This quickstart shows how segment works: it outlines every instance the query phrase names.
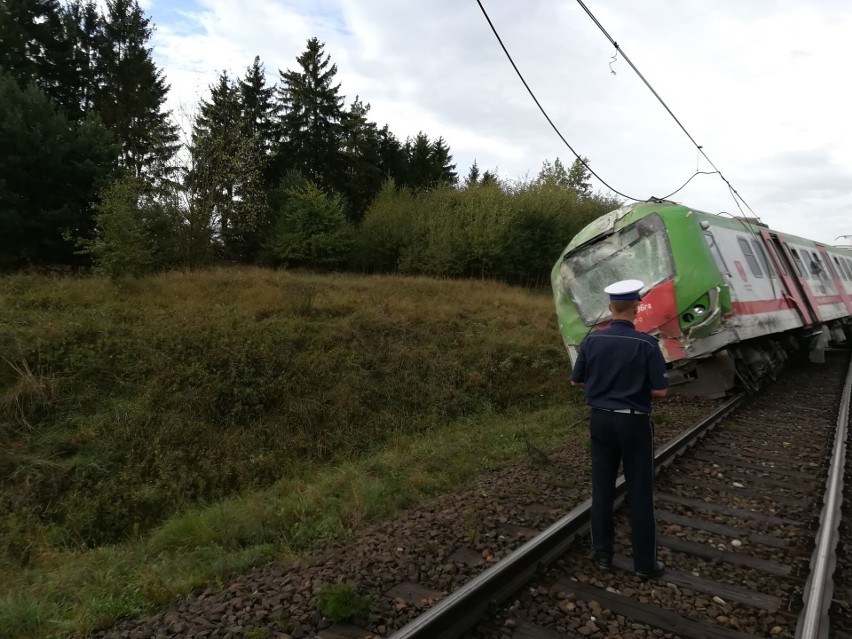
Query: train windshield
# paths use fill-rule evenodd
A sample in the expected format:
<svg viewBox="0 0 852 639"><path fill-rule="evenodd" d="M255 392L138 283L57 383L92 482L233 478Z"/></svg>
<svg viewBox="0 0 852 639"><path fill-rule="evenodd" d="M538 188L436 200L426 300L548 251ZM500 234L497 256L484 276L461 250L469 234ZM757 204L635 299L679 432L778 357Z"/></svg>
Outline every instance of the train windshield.
<svg viewBox="0 0 852 639"><path fill-rule="evenodd" d="M614 282L626 279L641 279L645 284L644 292L674 276L674 269L670 246L662 219L656 214L650 214L629 226L599 240L570 252L561 265L561 277L562 285L572 298L584 323L588 326L599 323L609 318L608 300L603 291L605 287Z"/></svg>

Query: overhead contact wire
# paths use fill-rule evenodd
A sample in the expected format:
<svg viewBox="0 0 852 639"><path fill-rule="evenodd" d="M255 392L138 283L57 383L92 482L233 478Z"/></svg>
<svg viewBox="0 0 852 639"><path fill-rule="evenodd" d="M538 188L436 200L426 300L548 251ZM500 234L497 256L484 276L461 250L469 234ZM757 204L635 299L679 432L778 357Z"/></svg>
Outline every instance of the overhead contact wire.
<svg viewBox="0 0 852 639"><path fill-rule="evenodd" d="M573 153L583 166L605 186L618 195L633 201L640 202L645 199L636 198L623 193L611 186L596 173L578 153L574 149L562 134L552 120L537 98L520 71L502 40L483 5L481 0L476 0L492 31L519 78L537 106L549 124L569 150Z"/></svg>
<svg viewBox="0 0 852 639"><path fill-rule="evenodd" d="M585 4L582 0L576 1L614 47L616 51L628 64L674 120L680 128L728 187L738 208L742 211L737 199L743 203L753 216L757 217L753 210L737 191L730 182L712 161L677 117L662 98L605 28Z"/></svg>

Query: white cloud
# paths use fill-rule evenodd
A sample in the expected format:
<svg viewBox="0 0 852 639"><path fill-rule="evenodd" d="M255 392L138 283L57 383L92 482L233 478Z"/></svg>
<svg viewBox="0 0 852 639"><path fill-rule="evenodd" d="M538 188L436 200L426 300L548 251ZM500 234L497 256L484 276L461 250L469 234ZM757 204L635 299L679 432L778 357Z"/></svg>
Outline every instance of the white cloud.
<svg viewBox="0 0 852 639"><path fill-rule="evenodd" d="M590 8L757 214L775 228L825 241L852 231L852 129L847 125L846 36L852 29L852 5L838 0L753 0L747 3L716 3L614 0ZM403 138L421 131L447 139L462 175L475 158L482 169L498 167L504 178L537 172L544 158L574 159L545 121L515 75L474 1L449 0L413 3L386 0L199 0L177 13L155 0L150 8L156 23L155 54L173 87L173 103L194 104L221 69L239 76L258 54L273 81L279 69L293 68L309 37L318 36L338 67L342 91L350 102L356 94L372 105L371 117ZM613 49L577 4L540 1L483 0L497 29L534 91L568 140L611 185L634 197L662 196L680 186L698 168L710 167L621 57L610 66ZM675 197L697 209L737 211L724 183L715 176L699 176Z"/></svg>

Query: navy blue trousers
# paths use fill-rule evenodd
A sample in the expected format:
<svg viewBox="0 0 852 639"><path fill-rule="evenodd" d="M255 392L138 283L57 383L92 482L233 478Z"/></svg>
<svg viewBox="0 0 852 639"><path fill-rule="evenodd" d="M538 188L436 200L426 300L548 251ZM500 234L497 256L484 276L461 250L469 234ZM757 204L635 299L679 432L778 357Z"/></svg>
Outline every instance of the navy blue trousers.
<svg viewBox="0 0 852 639"><path fill-rule="evenodd" d="M635 415L610 412L592 409L590 423L591 433L592 481L592 513L591 524L593 548L596 556L612 557L614 542L613 507L615 487L620 462L623 462L631 527L631 538L635 570L648 571L656 565L656 531L653 494L654 464L653 426L648 415Z"/></svg>

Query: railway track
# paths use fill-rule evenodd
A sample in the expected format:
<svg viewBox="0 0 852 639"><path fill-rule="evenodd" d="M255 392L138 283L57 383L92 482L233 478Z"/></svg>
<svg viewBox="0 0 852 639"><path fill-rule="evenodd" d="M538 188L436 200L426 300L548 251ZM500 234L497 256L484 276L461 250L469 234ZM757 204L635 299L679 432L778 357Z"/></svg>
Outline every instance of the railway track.
<svg viewBox="0 0 852 639"><path fill-rule="evenodd" d="M824 498L829 510L840 511L836 482L842 478L844 457L845 434L837 435L837 427L848 427L851 372L846 358L834 353L817 379L810 368L791 372L764 392L745 401L735 399L658 454L658 466L670 465L681 450L695 443L705 427L720 422L737 406L737 414L705 437L701 445L683 452L683 459L658 478L656 495L660 556L669 568L661 580L644 582L631 574L632 560L617 550L614 573L597 570L582 537L588 528L588 502L583 503L550 528L393 635L394 639L465 636L478 638L547 639L568 636L640 638L647 637L680 637L733 639L746 636L805 637L827 636L827 611L834 593L831 582L838 525L829 512L820 513ZM831 608L834 618L848 624L851 614L842 584ZM630 547L625 515L619 514L617 538L623 550Z"/></svg>

